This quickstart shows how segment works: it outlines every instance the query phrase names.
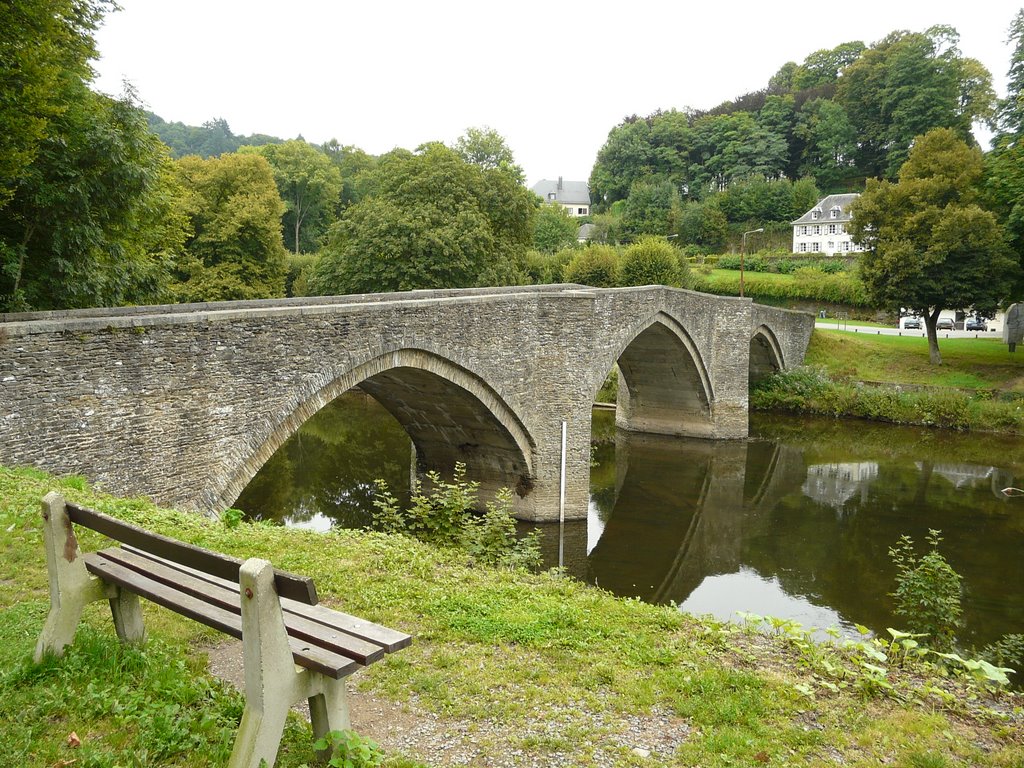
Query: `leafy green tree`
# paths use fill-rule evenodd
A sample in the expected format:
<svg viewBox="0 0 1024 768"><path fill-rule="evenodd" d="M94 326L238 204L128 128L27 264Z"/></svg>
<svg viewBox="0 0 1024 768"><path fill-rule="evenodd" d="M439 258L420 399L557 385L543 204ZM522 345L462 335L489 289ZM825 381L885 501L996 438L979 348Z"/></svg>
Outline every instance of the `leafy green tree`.
<svg viewBox="0 0 1024 768"><path fill-rule="evenodd" d="M338 215L347 206L363 198L365 191L363 181L366 173L372 170L376 164L376 158L363 150L351 145L342 145L335 139L331 139L320 147L324 152L338 168L342 179L342 189L339 200Z"/></svg>
<svg viewBox="0 0 1024 768"><path fill-rule="evenodd" d="M650 126L646 120L633 116L611 130L605 143L599 151L589 181L592 202L599 211L603 211L616 201L627 198L633 182L650 175L652 168L652 148L650 140Z"/></svg>
<svg viewBox="0 0 1024 768"><path fill-rule="evenodd" d="M254 153L265 157L272 167L276 184L285 206L282 222L284 234L285 246L297 254L303 251L310 252L318 248L322 237L335 219L342 188L341 174L336 165L321 151L302 140L295 139L279 144L269 144L257 147L241 147L239 153Z"/></svg>
<svg viewBox="0 0 1024 768"><path fill-rule="evenodd" d="M813 176L819 186L826 189L836 189L857 172L854 162L857 145L857 135L842 105L832 100L820 98L806 102L800 112L795 132L804 143L800 167L801 174Z"/></svg>
<svg viewBox="0 0 1024 768"><path fill-rule="evenodd" d="M4 4L0 26L0 210L12 199L26 169L35 159L42 143L53 134L52 121L67 110L66 96L73 85L92 80L92 70L87 62L96 55L93 34L105 12L115 7L109 0L22 0Z"/></svg>
<svg viewBox="0 0 1024 768"><path fill-rule="evenodd" d="M619 283L625 286L654 285L681 286L684 282L684 269L679 259L679 252L663 237L647 236L628 246L623 254L619 271Z"/></svg>
<svg viewBox="0 0 1024 768"><path fill-rule="evenodd" d="M485 126L467 128L465 134L456 141L455 149L464 160L487 170L503 170L519 183L523 183L525 179L523 169L515 163L514 157L504 138L492 128Z"/></svg>
<svg viewBox="0 0 1024 768"><path fill-rule="evenodd" d="M621 234L628 239L644 235L665 235L673 231L678 210L681 203L680 195L671 182L665 179L655 177L648 179L637 180L631 187L629 196L626 201L621 222Z"/></svg>
<svg viewBox="0 0 1024 768"><path fill-rule="evenodd" d="M837 86L836 100L844 109L857 137L856 165L864 175L893 179L908 156L913 138L935 128L951 128L964 140L970 140L972 121L990 116L994 97L989 74L979 62L960 56L957 32L950 27L936 26L923 33L894 32L864 52L860 58L847 67Z"/></svg>
<svg viewBox="0 0 1024 768"><path fill-rule="evenodd" d="M184 257L175 266L173 292L178 301L207 301L270 298L284 296L287 254L281 240L281 219L284 209L270 164L260 155L234 153L206 160L193 156L175 161L177 179L184 192L184 208L189 227Z"/></svg>
<svg viewBox="0 0 1024 768"><path fill-rule="evenodd" d="M997 132L993 140L993 149L985 157L985 197L987 205L996 213L1004 227L1008 246L1021 267L1021 278L1010 292L1011 300L1024 300L1024 140L1024 47L1024 8L1015 15L1009 30L1009 41L1015 43L1008 74L1007 96L997 104Z"/></svg>
<svg viewBox="0 0 1024 768"><path fill-rule="evenodd" d="M842 44L832 49L821 49L810 53L792 75L791 86L793 90L805 90L835 83L843 71L860 57L866 48L863 42L854 41Z"/></svg>
<svg viewBox="0 0 1024 768"><path fill-rule="evenodd" d="M534 221L534 229L533 244L536 249L544 253L553 253L563 248L571 246L576 243L579 230L579 222L569 214L565 207L557 203L544 203L538 208Z"/></svg>
<svg viewBox="0 0 1024 768"><path fill-rule="evenodd" d="M942 364L935 327L942 308L965 309L972 306L983 313L991 312L1005 298L1018 267L1008 255L1002 241L1002 231L994 215L977 205L978 187L982 173L982 155L979 149L969 147L952 129L936 129L916 139L908 159L900 169L898 183L869 179L865 193L853 204L851 231L855 240L869 248L862 256L860 270L863 283L874 301L882 306L911 308L925 319L932 364Z"/></svg>
<svg viewBox="0 0 1024 768"><path fill-rule="evenodd" d="M681 205L676 227L682 245L693 244L712 252L723 248L728 238L729 226L725 214L712 202L687 201Z"/></svg>
<svg viewBox="0 0 1024 768"><path fill-rule="evenodd" d="M376 168L367 174L365 198L349 207L333 228L316 271L314 288L324 293L373 292L433 288L468 287L498 280L502 282L526 280L522 262L533 235L535 196L503 169L487 169L465 161L456 151L434 142L413 153L399 149L381 157Z"/></svg>
<svg viewBox="0 0 1024 768"><path fill-rule="evenodd" d="M68 76L61 84L62 112L49 117L46 134L35 149L32 162L20 171L14 196L0 212L0 306L7 310L48 309L118 305L152 301L161 297L169 261L179 249L183 237L169 175L165 171L166 149L147 129L146 120L130 93L120 100L93 93L84 82Z"/></svg>
<svg viewBox="0 0 1024 768"><path fill-rule="evenodd" d="M279 138L262 134L254 134L247 136L235 136L225 118L216 118L208 121L199 126L190 126L178 121L168 122L159 116L152 113L147 113L150 128L170 149L172 158L178 158L194 155L204 158L215 157L236 151L243 146L260 146L273 143L282 143Z"/></svg>

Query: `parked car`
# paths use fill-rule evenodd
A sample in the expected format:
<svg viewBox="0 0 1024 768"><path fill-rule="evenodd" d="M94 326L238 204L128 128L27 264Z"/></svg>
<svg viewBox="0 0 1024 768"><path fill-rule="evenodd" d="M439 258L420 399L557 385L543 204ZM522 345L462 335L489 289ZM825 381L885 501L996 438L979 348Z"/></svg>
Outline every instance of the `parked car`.
<svg viewBox="0 0 1024 768"><path fill-rule="evenodd" d="M915 329L920 330L922 326L921 319L917 317L907 317L904 321L904 329Z"/></svg>
<svg viewBox="0 0 1024 768"><path fill-rule="evenodd" d="M936 326L937 330L954 330L955 325L953 319L947 317L943 317L938 319Z"/></svg>
<svg viewBox="0 0 1024 768"><path fill-rule="evenodd" d="M980 331L985 332L988 330L986 321L979 318L971 318L966 321L965 329L968 331Z"/></svg>

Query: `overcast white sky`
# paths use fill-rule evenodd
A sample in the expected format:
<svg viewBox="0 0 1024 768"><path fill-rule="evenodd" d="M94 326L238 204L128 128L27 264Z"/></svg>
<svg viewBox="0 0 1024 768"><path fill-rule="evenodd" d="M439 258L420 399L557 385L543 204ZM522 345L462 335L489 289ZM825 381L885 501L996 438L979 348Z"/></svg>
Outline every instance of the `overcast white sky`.
<svg viewBox="0 0 1024 768"><path fill-rule="evenodd" d="M544 177L586 180L609 131L628 114L646 115L657 109L708 108L742 93L761 89L786 60L802 61L809 52L857 39L870 44L896 29L920 31L939 23L958 29L962 54L979 59L992 73L997 92L1003 96L1011 49L1006 43L1007 28L1023 0L840 0L833 3L749 0L572 2L467 0L364 0L358 3L323 0L118 0L124 9L108 16L98 35L97 89L117 94L124 79L132 83L147 107L165 119L196 125L219 116L227 120L235 134L262 133L320 143L332 138L376 154L433 140L450 144L470 126L490 126L504 136L531 184Z"/></svg>

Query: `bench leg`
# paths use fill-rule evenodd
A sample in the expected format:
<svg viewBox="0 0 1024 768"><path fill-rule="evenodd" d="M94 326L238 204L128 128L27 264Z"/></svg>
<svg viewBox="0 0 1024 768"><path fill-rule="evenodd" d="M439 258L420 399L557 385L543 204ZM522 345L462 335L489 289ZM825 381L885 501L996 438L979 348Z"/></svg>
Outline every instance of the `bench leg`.
<svg viewBox="0 0 1024 768"><path fill-rule="evenodd" d="M108 597L107 590L101 581L88 573L81 555L71 522L67 515L64 498L52 491L43 499L42 508L44 542L48 570L51 607L36 646L33 658L38 663L47 652L60 655L73 638L85 606L90 602Z"/></svg>
<svg viewBox="0 0 1024 768"><path fill-rule="evenodd" d="M117 636L124 643L142 643L145 639L145 626L140 601L138 595L120 588L116 588L117 592L116 596L110 598L109 602Z"/></svg>
<svg viewBox="0 0 1024 768"><path fill-rule="evenodd" d="M268 768L274 766L289 707L309 694L310 676L305 670L299 670L294 663L277 593L274 586L272 566L268 561L253 558L245 562L240 570L239 585L241 596L242 633L246 704L228 768L258 768L263 760Z"/></svg>
<svg viewBox="0 0 1024 768"><path fill-rule="evenodd" d="M308 698L309 709L314 740L318 740L332 731L350 730L349 709L345 679L333 680L322 675L318 675L323 691L318 694ZM330 747L329 749L318 753L320 758L326 762L330 757Z"/></svg>

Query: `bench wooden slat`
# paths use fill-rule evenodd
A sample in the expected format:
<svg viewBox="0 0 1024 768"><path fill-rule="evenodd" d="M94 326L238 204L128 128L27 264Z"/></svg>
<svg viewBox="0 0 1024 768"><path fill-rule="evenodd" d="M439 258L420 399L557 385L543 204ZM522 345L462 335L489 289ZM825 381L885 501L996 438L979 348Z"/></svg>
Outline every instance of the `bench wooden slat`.
<svg viewBox="0 0 1024 768"><path fill-rule="evenodd" d="M136 550L128 550L118 547L112 547L96 553L107 559L175 589L240 615L240 598L238 586L225 580L219 580L215 583L174 567L170 562ZM385 649L380 645L352 635L331 626L327 626L286 610L283 615L288 634L353 659L364 665L380 660L385 655ZM302 603L295 604L309 609Z"/></svg>
<svg viewBox="0 0 1024 768"><path fill-rule="evenodd" d="M215 552L151 532L95 510L68 503L66 507L69 519L74 523L82 525L113 539L152 554L167 558L237 583L242 560ZM311 578L289 573L275 569L275 586L279 596L312 605L318 602L315 586Z"/></svg>
<svg viewBox="0 0 1024 768"><path fill-rule="evenodd" d="M84 557L87 569L95 575L178 613L238 639L242 638L241 618L239 614L176 589L113 561L99 553L87 553ZM350 658L308 642L300 638L289 636L289 642L295 662L301 666L320 672L334 679L339 679L359 669L362 665Z"/></svg>
<svg viewBox="0 0 1024 768"><path fill-rule="evenodd" d="M413 638L408 634L318 604L312 605L282 597L280 602L286 615L294 614L316 622L326 627L343 632L381 647L388 653L410 646ZM190 567L126 545L123 550L137 553L151 560L158 561L168 568L187 574L210 584L235 588L237 584Z"/></svg>

